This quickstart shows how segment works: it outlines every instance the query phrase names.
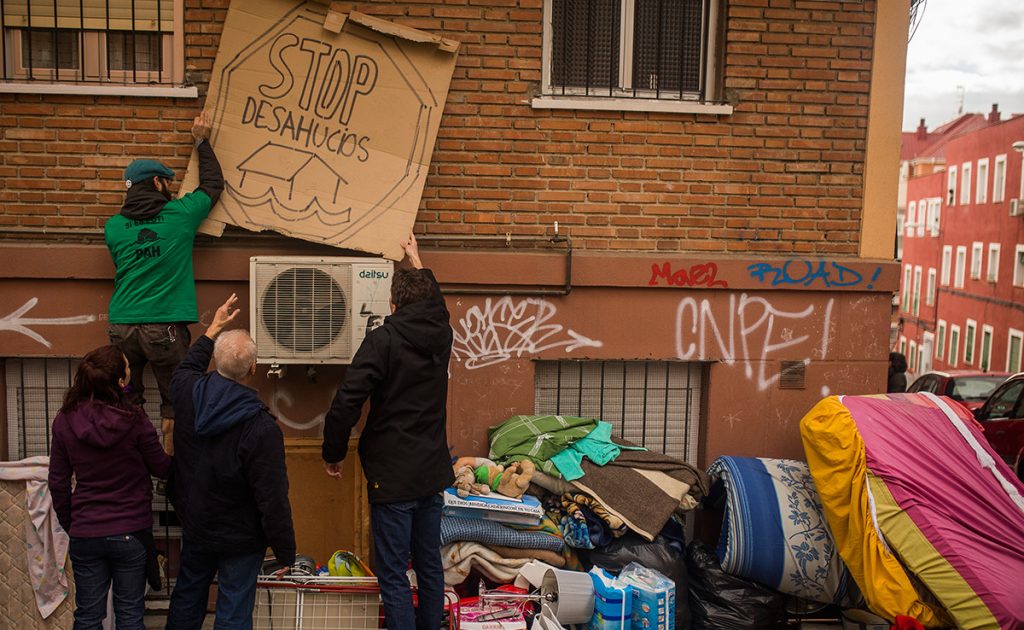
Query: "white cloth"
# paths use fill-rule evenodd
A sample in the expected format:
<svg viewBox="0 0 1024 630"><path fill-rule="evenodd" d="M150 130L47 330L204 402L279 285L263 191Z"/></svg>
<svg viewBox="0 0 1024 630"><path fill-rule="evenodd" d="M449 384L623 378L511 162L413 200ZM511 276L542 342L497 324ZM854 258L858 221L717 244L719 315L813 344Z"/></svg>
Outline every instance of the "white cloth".
<svg viewBox="0 0 1024 630"><path fill-rule="evenodd" d="M14 462L0 462L0 480L26 481L26 508L29 516L25 526L25 540L28 569L37 605L42 618L47 618L62 603L69 593L67 577L64 570L69 544L69 537L60 526L53 508L47 481L49 460L48 456L38 456Z"/></svg>

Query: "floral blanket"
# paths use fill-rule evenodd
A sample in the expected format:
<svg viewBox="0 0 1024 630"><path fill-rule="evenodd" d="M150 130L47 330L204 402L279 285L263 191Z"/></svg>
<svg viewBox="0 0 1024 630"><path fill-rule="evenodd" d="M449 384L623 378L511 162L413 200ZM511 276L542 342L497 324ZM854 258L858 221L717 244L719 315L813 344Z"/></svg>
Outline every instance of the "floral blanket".
<svg viewBox="0 0 1024 630"><path fill-rule="evenodd" d="M783 593L818 602L854 605L860 598L860 593L840 557L823 512L813 480L805 463L791 460L759 458L719 457L707 471L713 482L711 497L725 492L725 513L717 551L723 571L756 581Z"/></svg>

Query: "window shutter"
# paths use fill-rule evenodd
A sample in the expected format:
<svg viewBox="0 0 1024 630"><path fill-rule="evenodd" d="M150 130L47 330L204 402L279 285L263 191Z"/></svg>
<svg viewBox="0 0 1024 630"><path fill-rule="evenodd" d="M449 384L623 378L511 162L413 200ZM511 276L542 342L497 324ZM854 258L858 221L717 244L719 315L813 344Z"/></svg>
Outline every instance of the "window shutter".
<svg viewBox="0 0 1024 630"><path fill-rule="evenodd" d="M621 8L619 0L552 0L553 53L552 82L554 86L563 87L587 88L587 92L603 90L605 94L619 83L619 59Z"/></svg>
<svg viewBox="0 0 1024 630"><path fill-rule="evenodd" d="M101 30L123 30L172 32L174 24L174 0L3 0L4 25L9 28L55 28ZM55 23L55 10L57 18Z"/></svg>

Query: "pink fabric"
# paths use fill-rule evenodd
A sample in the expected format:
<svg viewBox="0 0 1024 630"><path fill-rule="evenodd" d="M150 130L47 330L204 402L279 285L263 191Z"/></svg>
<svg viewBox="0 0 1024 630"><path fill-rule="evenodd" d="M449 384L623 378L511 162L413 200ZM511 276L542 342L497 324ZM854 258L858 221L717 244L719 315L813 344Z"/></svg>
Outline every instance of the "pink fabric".
<svg viewBox="0 0 1024 630"><path fill-rule="evenodd" d="M843 403L850 411L864 442L868 468L883 481L896 501L935 548L966 581L1003 627L1020 627L1024 622L1024 520L1024 514L993 474L979 463L979 456L942 410L923 394L896 394L883 398L844 396ZM992 450L971 414L959 404L944 398L983 450L995 460L996 468L1020 493L1024 493L1024 486Z"/></svg>
<svg viewBox="0 0 1024 630"><path fill-rule="evenodd" d="M25 525L25 536L27 563L37 605L42 618L47 618L63 601L69 594L67 577L64 568L69 545L69 538L59 524L53 509L47 482L49 457L40 456L13 462L0 462L0 480L26 481L26 508L29 516Z"/></svg>

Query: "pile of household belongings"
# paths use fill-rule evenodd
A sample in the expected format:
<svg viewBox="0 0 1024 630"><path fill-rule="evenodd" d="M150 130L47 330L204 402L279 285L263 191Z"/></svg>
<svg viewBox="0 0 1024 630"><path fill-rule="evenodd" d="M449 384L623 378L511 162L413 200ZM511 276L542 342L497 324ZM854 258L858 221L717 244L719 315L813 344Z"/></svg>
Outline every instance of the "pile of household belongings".
<svg viewBox="0 0 1024 630"><path fill-rule="evenodd" d="M455 462L457 485L445 492L441 539L446 584L454 587L463 597L462 628L473 628L480 609L476 588L481 580L522 595L544 591L545 576L555 590L578 586L573 580L582 578L589 604L572 607L563 591L557 611L542 606L532 626L521 605L502 619L501 628L544 628L590 622L592 628L629 628L634 623L653 628L690 627L684 617L689 607L674 605L675 592L686 598L684 535L680 516L698 506L710 487L706 473L679 459L653 452L612 436L612 425L595 419L548 415L544 416L516 416L490 429L489 458L460 458ZM635 599L640 602L635 619L629 605ZM641 619L641 611L653 609L651 619ZM581 573L597 566L592 575Z"/></svg>
<svg viewBox="0 0 1024 630"><path fill-rule="evenodd" d="M780 459L720 457L709 468L712 485L704 507L722 507L722 531L715 550L694 542L688 550L689 598L695 628L774 628L783 624L788 606L798 597L802 607L832 605L843 610L844 619L871 620L870 625L853 623L853 627L1024 628L1024 486L993 451L969 411L956 402L927 393L823 398L803 419L800 427L807 463Z"/></svg>

